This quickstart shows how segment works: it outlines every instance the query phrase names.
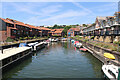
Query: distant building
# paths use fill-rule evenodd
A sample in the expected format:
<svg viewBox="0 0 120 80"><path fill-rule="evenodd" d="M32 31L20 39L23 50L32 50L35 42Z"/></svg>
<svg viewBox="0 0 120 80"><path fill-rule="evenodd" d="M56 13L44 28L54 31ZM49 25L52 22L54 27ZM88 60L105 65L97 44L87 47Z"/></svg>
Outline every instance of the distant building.
<svg viewBox="0 0 120 80"><path fill-rule="evenodd" d="M57 36L61 37L65 35L63 31L65 29L51 29L52 36Z"/></svg>
<svg viewBox="0 0 120 80"><path fill-rule="evenodd" d="M70 37L75 37L73 36L79 35L80 31L80 28L70 28L67 32L67 36Z"/></svg>

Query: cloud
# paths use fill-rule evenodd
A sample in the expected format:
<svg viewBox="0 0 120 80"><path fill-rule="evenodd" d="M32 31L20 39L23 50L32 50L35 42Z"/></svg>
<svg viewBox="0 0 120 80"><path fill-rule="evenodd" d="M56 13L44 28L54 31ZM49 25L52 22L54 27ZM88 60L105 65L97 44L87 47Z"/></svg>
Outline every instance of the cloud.
<svg viewBox="0 0 120 80"><path fill-rule="evenodd" d="M102 12L101 14L99 10L101 9L106 11L107 10L108 12L106 13L112 13L115 9L110 11L108 10L107 9L111 7L109 6L115 6L112 4L102 5L101 3L101 6L94 6L93 8L86 6L81 5L80 3L74 2L74 0L70 0L72 1L72 5L71 3L65 3L67 4L61 3L46 3L40 2L42 3L36 3L32 2L28 3L22 2L24 3L8 3L7 7L10 7L8 8L9 12L6 13L7 16L8 14L12 16L17 17L18 15L22 15L20 16L25 17L25 18L26 19L22 18L15 19L17 18L14 19L21 21L22 20L22 22L27 23L34 25L47 25L62 24L66 24L64 23L69 24L80 23L82 24L83 22L86 23L94 22L97 15L98 16L104 15L106 14L101 11ZM14 14L10 14L10 11L13 13ZM107 14L105 15L110 16L112 15L108 15ZM104 9L106 8L106 10ZM18 19L22 19L20 20ZM69 8L70 7L72 8Z"/></svg>
<svg viewBox="0 0 120 80"><path fill-rule="evenodd" d="M76 2L72 2L73 4L82 9L90 13L94 14L92 11L87 8L86 8L78 3Z"/></svg>
<svg viewBox="0 0 120 80"><path fill-rule="evenodd" d="M78 19L84 16L87 16L89 13L85 11L79 11L71 10L67 10L67 11L60 13L62 14L53 15L47 18L42 19L41 20L39 16L36 16L36 18L31 18L31 20L29 21L33 20L31 21L35 21L31 23L37 24L40 23L38 24L47 25L53 24L52 25L56 24L60 24L64 23L65 25L65 21L67 23L69 23L73 21L77 21L74 19ZM28 22L30 23L32 22Z"/></svg>
<svg viewBox="0 0 120 80"><path fill-rule="evenodd" d="M119 0L1 0L1 2L119 2Z"/></svg>
<svg viewBox="0 0 120 80"><path fill-rule="evenodd" d="M112 3L109 3L101 6L97 6L93 8L95 10L101 12L109 11L110 10L114 10L112 9L117 10L118 8L118 3L114 3L116 2Z"/></svg>

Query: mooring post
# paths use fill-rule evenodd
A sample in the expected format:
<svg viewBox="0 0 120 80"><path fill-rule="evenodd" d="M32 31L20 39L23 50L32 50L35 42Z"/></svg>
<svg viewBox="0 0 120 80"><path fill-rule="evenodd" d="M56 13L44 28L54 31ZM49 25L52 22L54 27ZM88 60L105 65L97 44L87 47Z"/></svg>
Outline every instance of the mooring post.
<svg viewBox="0 0 120 80"><path fill-rule="evenodd" d="M1 51L3 55L3 48L1 46Z"/></svg>

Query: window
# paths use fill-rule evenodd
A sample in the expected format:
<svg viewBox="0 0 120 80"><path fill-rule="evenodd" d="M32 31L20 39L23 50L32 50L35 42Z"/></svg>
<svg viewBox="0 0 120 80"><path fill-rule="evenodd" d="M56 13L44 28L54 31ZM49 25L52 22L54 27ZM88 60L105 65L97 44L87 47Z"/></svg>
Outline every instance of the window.
<svg viewBox="0 0 120 80"><path fill-rule="evenodd" d="M6 23L7 26L10 26L8 25L10 24Z"/></svg>
<svg viewBox="0 0 120 80"><path fill-rule="evenodd" d="M18 34L20 34L20 31L18 31Z"/></svg>
<svg viewBox="0 0 120 80"><path fill-rule="evenodd" d="M18 25L15 27L19 28L22 27Z"/></svg>
<svg viewBox="0 0 120 80"><path fill-rule="evenodd" d="M14 30L14 33L16 33L16 30Z"/></svg>

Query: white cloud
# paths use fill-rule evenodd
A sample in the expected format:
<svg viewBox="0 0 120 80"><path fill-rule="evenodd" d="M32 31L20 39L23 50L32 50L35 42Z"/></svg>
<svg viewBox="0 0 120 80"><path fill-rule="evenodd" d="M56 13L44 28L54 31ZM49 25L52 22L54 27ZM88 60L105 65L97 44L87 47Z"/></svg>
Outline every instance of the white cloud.
<svg viewBox="0 0 120 80"><path fill-rule="evenodd" d="M119 0L0 0L3 2L119 2Z"/></svg>
<svg viewBox="0 0 120 80"><path fill-rule="evenodd" d="M87 8L86 8L78 3L76 2L72 2L73 4L82 9L90 13L94 14L92 11Z"/></svg>
<svg viewBox="0 0 120 80"><path fill-rule="evenodd" d="M101 12L109 11L110 10L114 10L112 9L117 10L118 8L118 3L109 3L101 6L97 6L93 8L95 10Z"/></svg>
<svg viewBox="0 0 120 80"><path fill-rule="evenodd" d="M28 24L29 22L30 24L32 20L32 23L36 24L40 24L39 25L41 24L44 25L48 24L47 25L53 24L51 25L57 24L61 24L67 22L65 23L70 23L70 21L73 22L71 21L75 21L75 19L78 19L84 16L87 16L89 13L85 11L77 11L73 10L69 10L67 11L60 13L62 14L53 15L49 17L44 19L40 19L40 17L38 16L34 17L36 18L31 18L30 22L28 20Z"/></svg>

